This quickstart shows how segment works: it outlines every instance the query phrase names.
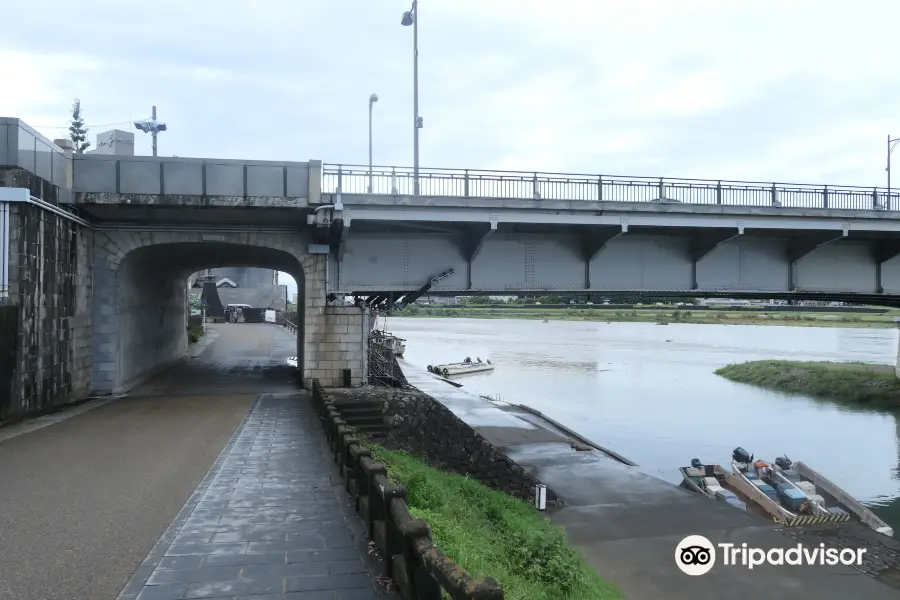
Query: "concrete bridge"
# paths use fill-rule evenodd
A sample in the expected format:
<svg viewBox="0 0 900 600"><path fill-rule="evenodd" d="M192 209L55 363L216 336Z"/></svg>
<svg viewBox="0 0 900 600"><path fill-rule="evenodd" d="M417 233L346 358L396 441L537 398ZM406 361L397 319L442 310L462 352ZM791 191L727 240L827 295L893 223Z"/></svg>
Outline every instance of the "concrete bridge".
<svg viewBox="0 0 900 600"><path fill-rule="evenodd" d="M339 294L395 298L429 288L429 293L638 292L672 295L747 295L830 298L895 305L900 297L900 194L874 188L440 169L420 170L420 196L411 195L413 173L406 169L323 165L318 161L280 162L71 153L15 118L0 122L0 195L4 258L0 294L10 316L0 326L4 346L17 348L4 357L0 417L36 411L90 395L119 394L182 359L187 349L185 311L186 282L191 273L211 267L261 267L290 273L298 283L302 303L296 354L304 382L317 377L324 385L341 384L348 369L353 384L364 382L367 309L335 305Z"/></svg>

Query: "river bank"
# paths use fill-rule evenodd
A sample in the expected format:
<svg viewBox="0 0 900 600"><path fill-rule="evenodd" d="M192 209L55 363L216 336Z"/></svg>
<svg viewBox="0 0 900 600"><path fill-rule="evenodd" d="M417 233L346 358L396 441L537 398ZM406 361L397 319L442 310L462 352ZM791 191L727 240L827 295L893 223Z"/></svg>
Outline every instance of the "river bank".
<svg viewBox="0 0 900 600"><path fill-rule="evenodd" d="M736 382L748 384L783 392L808 395L827 400L881 408L900 408L900 381L897 377L893 366L880 364L765 360L728 365L716 370L716 374Z"/></svg>
<svg viewBox="0 0 900 600"><path fill-rule="evenodd" d="M865 313L851 314L844 312L799 312L763 311L683 310L676 307L657 307L637 308L629 310L603 308L598 306L558 309L485 307L469 306L451 308L413 305L393 313L392 317L506 319L560 321L618 322L653 323L664 325L676 323L722 325L756 325L812 327L893 328L894 311L878 314Z"/></svg>
<svg viewBox="0 0 900 600"><path fill-rule="evenodd" d="M407 454L371 445L375 460L387 466L389 478L406 486L410 509L414 516L426 520L431 528L434 541L447 555L474 577L485 576L495 578L504 587L504 598L511 600L555 600L562 597L572 600L619 600L624 598L615 586L605 581L587 565L580 553L568 544L563 528L553 525L529 505L504 493L493 490L471 478L440 471Z"/></svg>

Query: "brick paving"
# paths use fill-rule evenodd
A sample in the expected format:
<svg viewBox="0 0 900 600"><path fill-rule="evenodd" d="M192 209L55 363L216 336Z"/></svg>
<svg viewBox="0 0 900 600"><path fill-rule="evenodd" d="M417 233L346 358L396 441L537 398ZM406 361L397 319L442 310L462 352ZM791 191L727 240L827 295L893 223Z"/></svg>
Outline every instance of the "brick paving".
<svg viewBox="0 0 900 600"><path fill-rule="evenodd" d="M373 600L382 596L364 561L365 541L353 533L332 477L335 471L307 392L261 395L202 483L119 596L119 600L182 600L200 598L229 598L235 600Z"/></svg>

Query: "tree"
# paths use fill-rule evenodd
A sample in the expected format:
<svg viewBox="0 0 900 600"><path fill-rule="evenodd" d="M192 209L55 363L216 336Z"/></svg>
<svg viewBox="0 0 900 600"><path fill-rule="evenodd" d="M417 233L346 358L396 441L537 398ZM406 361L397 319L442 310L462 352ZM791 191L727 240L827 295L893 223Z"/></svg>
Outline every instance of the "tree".
<svg viewBox="0 0 900 600"><path fill-rule="evenodd" d="M72 116L69 128L69 136L74 144L76 153L82 153L89 147L91 142L87 141L88 130L85 126L81 113L80 99L75 99L72 110Z"/></svg>

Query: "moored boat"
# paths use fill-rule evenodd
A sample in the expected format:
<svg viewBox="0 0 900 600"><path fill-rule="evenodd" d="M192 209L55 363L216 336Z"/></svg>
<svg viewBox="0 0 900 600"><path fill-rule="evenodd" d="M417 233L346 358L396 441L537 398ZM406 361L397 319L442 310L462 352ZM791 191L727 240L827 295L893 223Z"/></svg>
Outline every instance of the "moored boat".
<svg viewBox="0 0 900 600"><path fill-rule="evenodd" d="M894 532L889 525L838 485L804 463L791 461L787 456L776 457L773 471L775 480L786 487L800 490L815 510L815 514L823 516L838 515L846 515L880 533L892 537Z"/></svg>
<svg viewBox="0 0 900 600"><path fill-rule="evenodd" d="M847 511L840 509L829 509L821 496L815 495L810 496L806 491L784 477L780 477L770 463L764 460L759 460L739 446L733 451L732 464L732 471L752 486L757 491L759 500L780 521L789 526L846 522L851 520Z"/></svg>
<svg viewBox="0 0 900 600"><path fill-rule="evenodd" d="M700 460L695 458L691 462L691 467L680 467L679 470L683 477L685 487L692 491L699 493L713 499L724 502L729 505L744 511L747 511L747 504L731 487L729 480L734 477L720 465L703 465Z"/></svg>
<svg viewBox="0 0 900 600"><path fill-rule="evenodd" d="M446 377L473 373L488 372L493 371L493 367L490 360L483 361L479 357L474 361L468 356L464 361L457 363L452 363L433 365L428 365L427 370L432 373Z"/></svg>

